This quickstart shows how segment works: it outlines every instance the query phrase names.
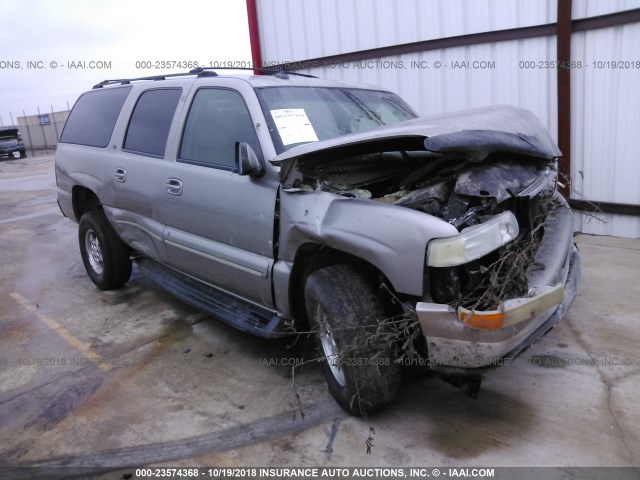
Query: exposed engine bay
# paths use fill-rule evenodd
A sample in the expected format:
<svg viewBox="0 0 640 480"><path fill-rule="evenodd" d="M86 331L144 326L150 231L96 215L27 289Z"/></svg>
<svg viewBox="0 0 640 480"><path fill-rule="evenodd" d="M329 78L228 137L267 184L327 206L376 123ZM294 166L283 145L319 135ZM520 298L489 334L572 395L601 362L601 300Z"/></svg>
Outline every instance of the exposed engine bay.
<svg viewBox="0 0 640 480"><path fill-rule="evenodd" d="M549 176L554 167L554 163L543 159L505 154L494 154L481 162L473 162L454 155L420 151L410 152L387 152L361 155L338 160L323 161L314 159L299 166L302 178L294 184L294 189L324 191L350 197L371 199L420 211L440 218L452 224L459 230L482 223L483 219L507 209L519 215L519 205L524 197L517 196L542 176ZM530 223L535 212L528 212L526 223Z"/></svg>
<svg viewBox="0 0 640 480"><path fill-rule="evenodd" d="M394 152L370 153L325 161L318 156L298 165L298 175L290 191L323 191L353 198L368 199L413 209L441 219L456 227L458 231L481 224L505 211L511 211L518 220L519 233L514 242L473 262L455 267L439 268L429 267L430 289L430 300L478 310L494 310L501 301L527 294L526 272L534 259L544 220L553 207L550 199L555 189L555 161L536 157L511 153L493 152L481 161L473 161L459 154L447 154L425 151L392 151Z"/></svg>

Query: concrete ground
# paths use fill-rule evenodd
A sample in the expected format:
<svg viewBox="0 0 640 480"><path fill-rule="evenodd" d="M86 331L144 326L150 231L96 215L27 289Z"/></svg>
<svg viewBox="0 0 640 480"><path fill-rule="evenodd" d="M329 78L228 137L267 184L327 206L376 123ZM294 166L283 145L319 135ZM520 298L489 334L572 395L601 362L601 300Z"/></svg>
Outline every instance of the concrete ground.
<svg viewBox="0 0 640 480"><path fill-rule="evenodd" d="M513 363L486 374L479 397L474 400L434 375L419 376L402 388L399 401L368 420L347 416L331 399L315 364L296 369L294 382L289 364L302 356L288 341L265 341L239 332L168 296L136 272L126 288L113 292L99 292L86 275L79 254L76 225L61 215L56 205L52 155L0 161L0 465L78 466L102 465L117 468L130 465L219 466L638 466L640 462L640 350L640 289L637 276L640 269L640 240L577 235L583 262L583 285L572 309L563 322ZM369 454L364 443L371 434L374 446Z"/></svg>

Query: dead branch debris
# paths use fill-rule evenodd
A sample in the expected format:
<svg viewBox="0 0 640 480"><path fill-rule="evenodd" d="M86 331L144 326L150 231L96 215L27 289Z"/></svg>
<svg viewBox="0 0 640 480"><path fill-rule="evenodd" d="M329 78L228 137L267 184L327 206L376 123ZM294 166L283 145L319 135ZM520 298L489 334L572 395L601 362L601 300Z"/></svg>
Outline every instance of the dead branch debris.
<svg viewBox="0 0 640 480"><path fill-rule="evenodd" d="M527 271L533 263L541 241L545 221L552 216L559 205L559 202L549 197L543 197L540 202L539 209L532 223L532 228L520 239L504 247L497 260L487 266L480 265L479 269L469 272L474 275L479 275L480 280L468 294L451 304L453 308L461 307L476 311L497 310L504 300L526 296L529 288L527 278ZM545 265L533 265L537 268L544 269Z"/></svg>

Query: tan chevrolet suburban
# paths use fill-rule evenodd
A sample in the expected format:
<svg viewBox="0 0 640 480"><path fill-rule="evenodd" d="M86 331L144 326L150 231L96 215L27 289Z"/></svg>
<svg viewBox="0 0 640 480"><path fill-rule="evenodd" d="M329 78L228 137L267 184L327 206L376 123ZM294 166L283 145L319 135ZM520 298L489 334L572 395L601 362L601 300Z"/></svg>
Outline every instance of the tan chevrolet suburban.
<svg viewBox="0 0 640 480"><path fill-rule="evenodd" d="M561 153L533 114L514 107L492 107L421 118L395 94L371 87L344 84L283 72L255 75L218 75L214 70L199 68L183 74L103 81L78 99L64 127L56 157L58 201L63 214L79 224L79 245L88 275L99 289L115 289L128 282L133 264L177 297L244 331L267 338L310 331L315 335L329 391L344 408L358 415L374 411L396 398L403 365L409 358L447 375L476 376L514 357L548 331L563 317L576 295L580 272L579 255L572 241L573 226L569 206L556 189L556 164Z"/></svg>

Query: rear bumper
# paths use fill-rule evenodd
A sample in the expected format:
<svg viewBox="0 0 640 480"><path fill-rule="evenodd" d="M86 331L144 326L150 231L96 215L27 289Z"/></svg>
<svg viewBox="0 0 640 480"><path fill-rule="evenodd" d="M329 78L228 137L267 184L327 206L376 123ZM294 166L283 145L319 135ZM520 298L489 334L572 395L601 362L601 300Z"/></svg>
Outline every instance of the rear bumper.
<svg viewBox="0 0 640 480"><path fill-rule="evenodd" d="M533 264L544 265L544 269L530 269L527 275L531 294L526 298L505 301L502 309L506 319L503 327L492 329L470 327L464 323L449 305L418 302L415 309L427 342L429 364L432 369L449 374L461 374L477 373L490 368L508 363L557 324L572 305L578 290L580 275L580 255L572 240L573 226L570 209L564 200L557 196L561 204L545 224L545 234Z"/></svg>

